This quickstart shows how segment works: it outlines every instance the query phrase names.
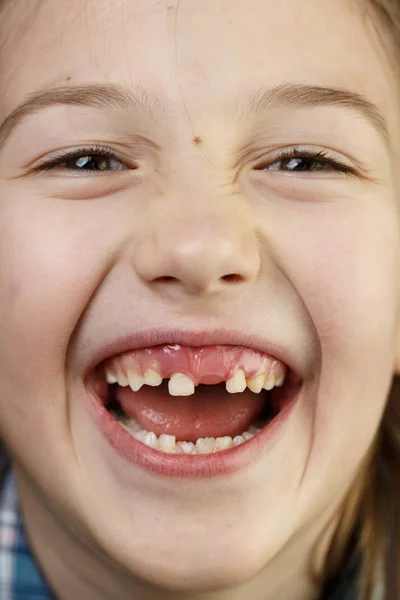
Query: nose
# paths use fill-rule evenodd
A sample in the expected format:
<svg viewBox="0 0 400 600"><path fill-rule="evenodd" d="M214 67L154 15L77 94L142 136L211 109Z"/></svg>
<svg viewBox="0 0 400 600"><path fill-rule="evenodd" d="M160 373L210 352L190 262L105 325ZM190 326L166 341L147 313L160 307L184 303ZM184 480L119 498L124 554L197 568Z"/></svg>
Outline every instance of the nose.
<svg viewBox="0 0 400 600"><path fill-rule="evenodd" d="M179 288L186 294L211 294L223 291L231 286L255 282L260 269L260 259L257 233L248 216L233 208L221 210L216 207L192 214L190 210L181 209L154 222L149 220L137 243L134 258L135 268L139 276L148 284L161 286L164 291Z"/></svg>

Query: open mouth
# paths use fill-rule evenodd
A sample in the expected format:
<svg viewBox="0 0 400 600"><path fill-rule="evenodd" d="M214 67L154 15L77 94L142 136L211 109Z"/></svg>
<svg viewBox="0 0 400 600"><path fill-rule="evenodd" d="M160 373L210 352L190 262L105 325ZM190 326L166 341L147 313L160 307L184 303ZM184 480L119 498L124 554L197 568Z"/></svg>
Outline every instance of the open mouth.
<svg viewBox="0 0 400 600"><path fill-rule="evenodd" d="M187 456L224 454L257 438L270 427L279 416L294 400L301 385L299 378L282 362L261 352L238 346L221 345L190 347L178 345L161 345L126 352L103 361L95 370L96 394L110 417L138 443L158 453Z"/></svg>

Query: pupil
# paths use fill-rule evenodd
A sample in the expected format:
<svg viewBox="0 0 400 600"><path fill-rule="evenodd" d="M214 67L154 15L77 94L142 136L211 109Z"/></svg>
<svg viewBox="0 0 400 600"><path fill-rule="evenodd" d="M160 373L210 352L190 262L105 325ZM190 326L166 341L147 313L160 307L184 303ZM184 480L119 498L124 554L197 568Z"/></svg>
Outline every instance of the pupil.
<svg viewBox="0 0 400 600"><path fill-rule="evenodd" d="M295 158L288 161L287 166L288 170L295 171L304 171L309 170L312 168L312 164L310 160L309 159L299 158Z"/></svg>
<svg viewBox="0 0 400 600"><path fill-rule="evenodd" d="M87 167L87 163L90 161L90 157L81 157L76 160L76 164L78 168L85 168Z"/></svg>
<svg viewBox="0 0 400 600"><path fill-rule="evenodd" d="M100 171L109 169L108 159L107 157L97 156L84 156L82 157L69 159L71 160L67 162L67 167L72 169L83 170L95 171L99 170Z"/></svg>
<svg viewBox="0 0 400 600"><path fill-rule="evenodd" d="M315 160L311 158L303 158L299 157L284 161L283 166L285 170L298 172L307 171L316 171L324 169L324 165Z"/></svg>

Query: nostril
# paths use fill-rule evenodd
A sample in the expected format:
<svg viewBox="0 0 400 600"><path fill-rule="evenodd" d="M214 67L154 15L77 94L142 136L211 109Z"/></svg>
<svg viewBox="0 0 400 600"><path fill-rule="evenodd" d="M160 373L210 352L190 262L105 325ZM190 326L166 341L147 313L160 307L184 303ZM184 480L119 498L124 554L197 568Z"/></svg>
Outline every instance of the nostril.
<svg viewBox="0 0 400 600"><path fill-rule="evenodd" d="M177 282L179 281L178 278L171 276L161 276L156 278L152 281L161 283L164 282Z"/></svg>
<svg viewBox="0 0 400 600"><path fill-rule="evenodd" d="M228 274L226 275L221 277L222 280L231 283L237 283L242 282L244 278L240 275L236 274Z"/></svg>

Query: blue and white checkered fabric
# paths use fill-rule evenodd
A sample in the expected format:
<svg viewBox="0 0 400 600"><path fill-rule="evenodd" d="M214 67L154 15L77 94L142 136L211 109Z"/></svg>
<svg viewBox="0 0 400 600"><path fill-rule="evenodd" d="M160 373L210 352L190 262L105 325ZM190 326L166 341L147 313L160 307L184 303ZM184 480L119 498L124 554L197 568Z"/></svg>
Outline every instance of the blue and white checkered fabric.
<svg viewBox="0 0 400 600"><path fill-rule="evenodd" d="M18 501L15 481L13 473L10 468L3 482L0 493L0 600L55 600L49 588L35 563L27 542L23 527Z"/></svg>

